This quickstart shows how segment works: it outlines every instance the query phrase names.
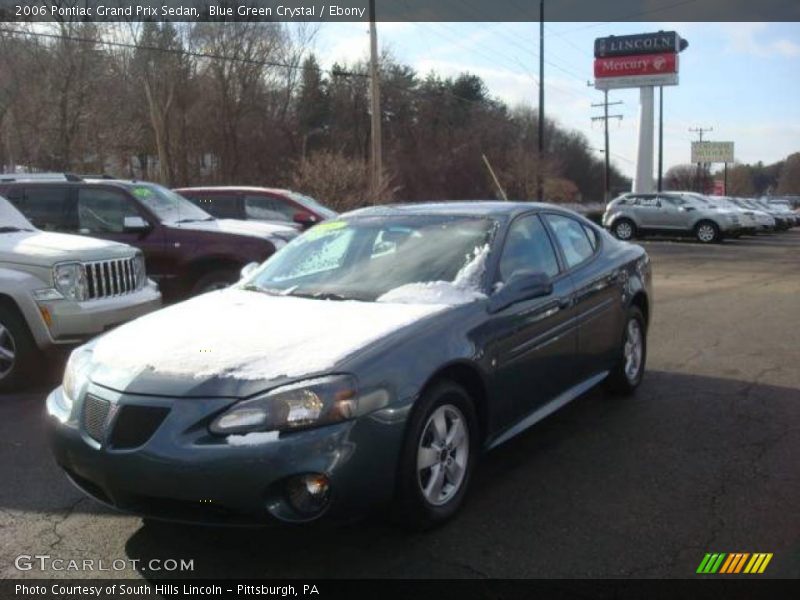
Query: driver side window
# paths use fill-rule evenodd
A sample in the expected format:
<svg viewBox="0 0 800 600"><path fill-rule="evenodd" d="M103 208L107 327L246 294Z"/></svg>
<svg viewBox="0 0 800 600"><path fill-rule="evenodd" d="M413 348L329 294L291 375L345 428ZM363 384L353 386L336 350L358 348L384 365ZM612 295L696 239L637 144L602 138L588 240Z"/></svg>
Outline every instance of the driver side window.
<svg viewBox="0 0 800 600"><path fill-rule="evenodd" d="M507 282L515 271L525 270L543 273L551 277L558 275L559 269L555 251L541 221L537 215L528 215L516 219L512 224L507 235L499 266L500 281Z"/></svg>

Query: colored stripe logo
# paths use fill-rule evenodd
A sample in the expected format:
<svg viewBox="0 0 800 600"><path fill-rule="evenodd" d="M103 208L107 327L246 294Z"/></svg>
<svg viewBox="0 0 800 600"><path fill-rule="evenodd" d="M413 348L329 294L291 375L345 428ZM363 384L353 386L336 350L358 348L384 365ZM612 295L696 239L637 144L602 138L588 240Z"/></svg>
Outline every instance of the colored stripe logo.
<svg viewBox="0 0 800 600"><path fill-rule="evenodd" d="M696 571L699 574L763 574L767 566L773 557L773 553L706 553Z"/></svg>

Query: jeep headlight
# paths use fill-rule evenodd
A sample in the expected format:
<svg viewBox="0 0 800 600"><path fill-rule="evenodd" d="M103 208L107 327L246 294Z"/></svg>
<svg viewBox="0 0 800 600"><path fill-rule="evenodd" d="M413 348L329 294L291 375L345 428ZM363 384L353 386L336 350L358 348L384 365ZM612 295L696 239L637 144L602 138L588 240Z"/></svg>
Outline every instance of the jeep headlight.
<svg viewBox="0 0 800 600"><path fill-rule="evenodd" d="M56 289L67 299L75 301L84 301L87 297L87 283L83 265L79 263L64 263L54 266L53 277Z"/></svg>
<svg viewBox="0 0 800 600"><path fill-rule="evenodd" d="M239 402L215 419L209 428L213 433L224 435L263 431L286 431L325 425L350 419L356 416L358 405L358 394L355 379L348 375L335 375L300 382L277 388L251 400Z"/></svg>
<svg viewBox="0 0 800 600"><path fill-rule="evenodd" d="M76 349L71 353L66 366L62 383L63 392L61 395L62 408L66 411L70 411L73 403L79 396L83 388L87 382L87 375L92 357L92 350L84 346Z"/></svg>

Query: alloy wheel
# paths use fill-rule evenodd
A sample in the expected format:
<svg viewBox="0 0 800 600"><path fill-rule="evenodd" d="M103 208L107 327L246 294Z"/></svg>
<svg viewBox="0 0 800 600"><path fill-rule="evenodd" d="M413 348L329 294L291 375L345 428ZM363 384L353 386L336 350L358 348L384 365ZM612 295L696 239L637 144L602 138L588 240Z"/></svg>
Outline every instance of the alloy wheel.
<svg viewBox="0 0 800 600"><path fill-rule="evenodd" d="M458 493L464 481L468 464L470 443L467 422L462 412L455 405L447 404L436 408L427 420L418 444L417 457L417 480L423 495L427 502L436 506L444 505Z"/></svg>
<svg viewBox="0 0 800 600"><path fill-rule="evenodd" d="M629 222L622 222L616 225L615 230L618 239L624 240L628 240L632 238L633 234L633 229Z"/></svg>
<svg viewBox="0 0 800 600"><path fill-rule="evenodd" d="M698 228L697 235L698 239L702 242L707 243L711 242L715 239L716 235L715 229L712 225L708 224L703 224Z"/></svg>
<svg viewBox="0 0 800 600"><path fill-rule="evenodd" d="M0 323L0 379L2 379L10 373L14 367L16 356L16 345L10 331Z"/></svg>
<svg viewBox="0 0 800 600"><path fill-rule="evenodd" d="M624 354L625 364L624 369L625 375L629 382L634 383L638 377L641 366L643 353L643 337L641 327L639 323L636 319L631 319L628 323L626 331L626 338L624 348Z"/></svg>

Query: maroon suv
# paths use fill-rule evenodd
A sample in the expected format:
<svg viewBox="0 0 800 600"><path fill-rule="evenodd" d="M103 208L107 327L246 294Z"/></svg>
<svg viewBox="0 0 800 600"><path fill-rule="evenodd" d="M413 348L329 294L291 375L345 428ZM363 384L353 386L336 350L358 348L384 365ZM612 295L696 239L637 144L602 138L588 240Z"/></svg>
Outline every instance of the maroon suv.
<svg viewBox="0 0 800 600"><path fill-rule="evenodd" d="M310 197L290 190L276 188L224 186L225 187L203 187L181 188L174 190L217 218L230 218L278 223L283 223L287 225L296 224L299 228L306 229L321 221L337 217L337 213Z"/></svg>
<svg viewBox="0 0 800 600"><path fill-rule="evenodd" d="M145 256L149 276L157 281L165 299L174 300L224 287L238 280L243 266L251 262L261 262L299 234L296 229L282 225L215 218L179 195L159 185L145 182L102 179L84 179L69 175L62 180L0 180L0 194L9 200L35 225L42 230L82 234L103 239L123 242L141 249Z"/></svg>

